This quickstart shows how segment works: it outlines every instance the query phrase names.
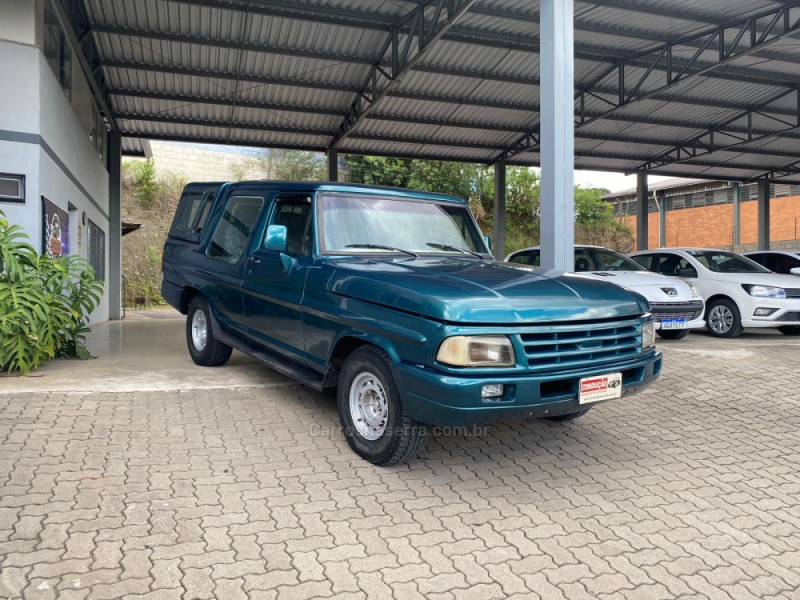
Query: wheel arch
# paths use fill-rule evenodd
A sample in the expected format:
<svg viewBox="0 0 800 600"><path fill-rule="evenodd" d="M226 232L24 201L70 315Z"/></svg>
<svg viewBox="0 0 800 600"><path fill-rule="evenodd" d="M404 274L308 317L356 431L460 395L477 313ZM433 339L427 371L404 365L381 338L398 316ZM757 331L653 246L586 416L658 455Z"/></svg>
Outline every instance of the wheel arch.
<svg viewBox="0 0 800 600"><path fill-rule="evenodd" d="M718 293L709 297L705 302L704 316L706 316L709 306L715 302L721 300L726 300L732 302L737 309L741 312L741 310L737 302L730 296L726 294L722 293Z"/></svg>
<svg viewBox="0 0 800 600"><path fill-rule="evenodd" d="M400 362L400 357L392 344L382 338L362 332L347 331L341 334L336 338L332 346L328 361L328 369L322 387L334 387L338 384L339 374L344 363L351 354L360 348L369 345L377 347L386 353L392 362Z"/></svg>
<svg viewBox="0 0 800 600"><path fill-rule="evenodd" d="M198 295L205 297L199 289L192 286L185 286L181 291L178 310L184 315L188 314L189 306L194 298Z"/></svg>

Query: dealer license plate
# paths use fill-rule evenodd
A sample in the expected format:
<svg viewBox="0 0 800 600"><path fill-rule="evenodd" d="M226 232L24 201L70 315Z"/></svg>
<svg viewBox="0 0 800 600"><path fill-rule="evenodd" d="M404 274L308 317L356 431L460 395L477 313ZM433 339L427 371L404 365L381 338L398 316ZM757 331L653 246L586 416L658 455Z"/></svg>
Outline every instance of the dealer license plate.
<svg viewBox="0 0 800 600"><path fill-rule="evenodd" d="M683 329L687 329L687 319L667 319L661 321L661 329L666 330Z"/></svg>
<svg viewBox="0 0 800 600"><path fill-rule="evenodd" d="M622 373L613 373L604 375L585 378L581 379L579 383L579 404L586 404L611 399L620 398L622 393Z"/></svg>

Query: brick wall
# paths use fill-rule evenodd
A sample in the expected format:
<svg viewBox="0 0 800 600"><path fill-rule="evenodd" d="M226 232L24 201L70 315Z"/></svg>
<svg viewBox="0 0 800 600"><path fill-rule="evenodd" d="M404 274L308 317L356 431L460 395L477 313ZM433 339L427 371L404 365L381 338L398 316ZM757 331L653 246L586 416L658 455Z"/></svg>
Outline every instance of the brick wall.
<svg viewBox="0 0 800 600"><path fill-rule="evenodd" d="M733 204L722 205L673 210L666 212L666 247L707 247L732 248L733 240ZM771 199L770 230L771 244L773 248L800 248L800 196L775 198ZM746 201L741 203L740 246L736 249L754 249L758 239L757 226L757 201ZM648 240L650 248L659 248L659 213L648 213L649 221ZM635 232L636 216L630 215L622 218Z"/></svg>

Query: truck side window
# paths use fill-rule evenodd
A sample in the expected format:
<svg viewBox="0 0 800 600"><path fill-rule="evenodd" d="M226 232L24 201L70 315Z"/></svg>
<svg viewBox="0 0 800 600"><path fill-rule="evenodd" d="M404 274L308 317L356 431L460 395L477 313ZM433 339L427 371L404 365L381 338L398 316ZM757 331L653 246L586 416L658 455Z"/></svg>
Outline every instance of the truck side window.
<svg viewBox="0 0 800 600"><path fill-rule="evenodd" d="M308 255L311 250L311 230L310 223L311 201L310 197L299 197L295 196L288 198L278 198L276 210L273 217L272 224L283 225L287 227L287 255Z"/></svg>
<svg viewBox="0 0 800 600"><path fill-rule="evenodd" d="M260 197L246 196L231 196L227 201L224 211L216 228L207 251L208 256L228 263L235 264L241 259L264 203L264 199Z"/></svg>

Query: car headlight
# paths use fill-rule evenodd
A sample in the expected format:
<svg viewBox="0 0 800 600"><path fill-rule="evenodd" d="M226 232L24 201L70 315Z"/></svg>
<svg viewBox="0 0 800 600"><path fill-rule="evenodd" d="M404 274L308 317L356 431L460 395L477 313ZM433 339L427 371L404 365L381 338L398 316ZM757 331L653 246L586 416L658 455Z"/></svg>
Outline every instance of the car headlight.
<svg viewBox="0 0 800 600"><path fill-rule="evenodd" d="M487 367L512 366L516 363L512 343L508 337L500 335L486 335L484 336L455 336L445 339L437 352L437 361L448 365L460 367Z"/></svg>
<svg viewBox="0 0 800 600"><path fill-rule="evenodd" d="M651 320L643 323L642 326L642 349L643 351L655 346L655 323Z"/></svg>
<svg viewBox="0 0 800 600"><path fill-rule="evenodd" d="M691 296L691 298L700 298L700 294L698 286L693 282L686 282L689 287Z"/></svg>
<svg viewBox="0 0 800 600"><path fill-rule="evenodd" d="M759 285L751 285L745 284L742 286L752 297L786 299L786 293L784 289L778 287Z"/></svg>

